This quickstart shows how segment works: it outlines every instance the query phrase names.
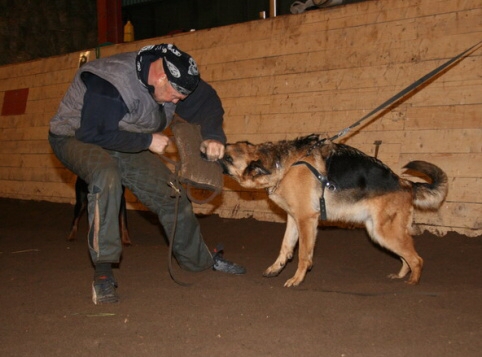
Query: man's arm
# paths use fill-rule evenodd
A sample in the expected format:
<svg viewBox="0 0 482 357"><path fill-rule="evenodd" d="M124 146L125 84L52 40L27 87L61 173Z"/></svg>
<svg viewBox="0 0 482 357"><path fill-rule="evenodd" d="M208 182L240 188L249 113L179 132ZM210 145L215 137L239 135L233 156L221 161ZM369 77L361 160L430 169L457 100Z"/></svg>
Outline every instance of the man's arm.
<svg viewBox="0 0 482 357"><path fill-rule="evenodd" d="M215 90L208 84L201 80L196 90L185 99L177 104L176 113L182 118L191 123L198 124L201 126L201 134L204 140L201 145L200 151L205 154L209 160L214 161L222 158L224 154L224 146L226 142L226 136L223 129L223 120L224 110L220 99Z"/></svg>
<svg viewBox="0 0 482 357"><path fill-rule="evenodd" d="M176 107L176 113L182 118L191 123L198 124L201 126L201 133L204 140L214 140L224 144L226 143L226 137L223 128L223 120L224 110L220 99L215 90L208 84L201 79L197 88L184 100L179 102Z"/></svg>

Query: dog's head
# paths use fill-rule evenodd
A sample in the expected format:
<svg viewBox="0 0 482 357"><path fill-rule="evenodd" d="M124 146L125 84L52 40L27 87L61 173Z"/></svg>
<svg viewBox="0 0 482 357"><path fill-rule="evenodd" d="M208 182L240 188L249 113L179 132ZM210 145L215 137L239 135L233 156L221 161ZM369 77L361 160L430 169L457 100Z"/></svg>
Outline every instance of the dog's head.
<svg viewBox="0 0 482 357"><path fill-rule="evenodd" d="M231 144L226 144L224 158L220 161L224 169L224 173L229 175L239 182L241 186L248 188L267 188L276 186L283 177L287 169L297 160L301 157L305 157L309 151L313 156L323 149L319 147L328 147L325 143L325 141L321 141L318 135L313 134L304 137L300 137L293 140L283 140L276 142L266 142L256 145L245 141L241 141ZM320 143L324 145L318 145Z"/></svg>
<svg viewBox="0 0 482 357"><path fill-rule="evenodd" d="M222 160L220 160L224 173L232 177L239 182L241 186L248 188L264 188L272 186L270 180L273 171L267 167L265 158L259 151L259 146L245 141L235 143L226 145L225 154Z"/></svg>

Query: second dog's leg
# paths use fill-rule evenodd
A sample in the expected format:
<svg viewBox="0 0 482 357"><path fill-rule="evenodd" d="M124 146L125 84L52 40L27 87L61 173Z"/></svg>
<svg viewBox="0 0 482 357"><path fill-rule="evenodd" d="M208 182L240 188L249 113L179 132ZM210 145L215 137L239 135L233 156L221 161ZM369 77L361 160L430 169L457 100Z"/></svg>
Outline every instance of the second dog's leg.
<svg viewBox="0 0 482 357"><path fill-rule="evenodd" d="M74 208L74 217L72 222L71 227L70 233L67 240L75 240L78 229L78 225L81 217L83 213L87 207L87 194L88 192L87 183L78 176L75 184L76 202Z"/></svg>
<svg viewBox="0 0 482 357"><path fill-rule="evenodd" d="M125 196L125 189L123 186L123 193L121 199L119 217L120 232L121 236L122 244L126 246L131 245L132 243L129 235L127 221L127 212Z"/></svg>
<svg viewBox="0 0 482 357"><path fill-rule="evenodd" d="M274 263L268 268L267 268L263 274L266 277L270 277L277 276L285 266L288 260L292 259L293 255L293 251L296 244L298 240L298 231L297 226L293 218L289 214L287 217L287 223L285 232L280 252L278 257Z"/></svg>

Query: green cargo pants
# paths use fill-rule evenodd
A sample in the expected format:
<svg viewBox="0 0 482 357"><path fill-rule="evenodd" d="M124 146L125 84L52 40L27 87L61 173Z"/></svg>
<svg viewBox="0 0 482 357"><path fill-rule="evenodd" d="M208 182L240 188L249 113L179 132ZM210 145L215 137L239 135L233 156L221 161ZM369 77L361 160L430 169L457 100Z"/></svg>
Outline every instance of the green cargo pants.
<svg viewBox="0 0 482 357"><path fill-rule="evenodd" d="M58 136L49 133L49 141L56 156L66 167L89 184L88 206L89 226L88 240L90 253L93 263L119 263L122 251L118 218L123 185L129 189L145 206L158 215L159 221L169 236L175 220L175 198L171 197L172 190L168 183L172 173L158 156L148 151L136 153L125 153L106 150L96 145L84 143L72 137ZM199 223L193 211L192 205L183 189L179 204L176 231L173 247L173 253L180 266L191 271L199 271L207 269L214 264L212 256L204 242L200 230Z"/></svg>

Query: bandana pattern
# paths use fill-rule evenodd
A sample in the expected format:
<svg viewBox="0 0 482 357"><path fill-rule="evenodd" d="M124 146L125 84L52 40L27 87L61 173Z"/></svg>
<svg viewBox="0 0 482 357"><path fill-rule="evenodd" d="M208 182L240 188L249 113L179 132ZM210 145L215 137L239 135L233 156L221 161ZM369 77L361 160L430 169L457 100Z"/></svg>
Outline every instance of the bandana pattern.
<svg viewBox="0 0 482 357"><path fill-rule="evenodd" d="M136 60L136 67L138 78L142 85L148 89L150 93L154 93L154 87L148 84L148 79L150 64L160 58L163 58L163 65L167 78L174 89L178 92L186 96L193 92L198 85L200 78L198 68L194 59L186 53L180 50L174 44L161 44L157 45L151 45L143 47L138 53Z"/></svg>

